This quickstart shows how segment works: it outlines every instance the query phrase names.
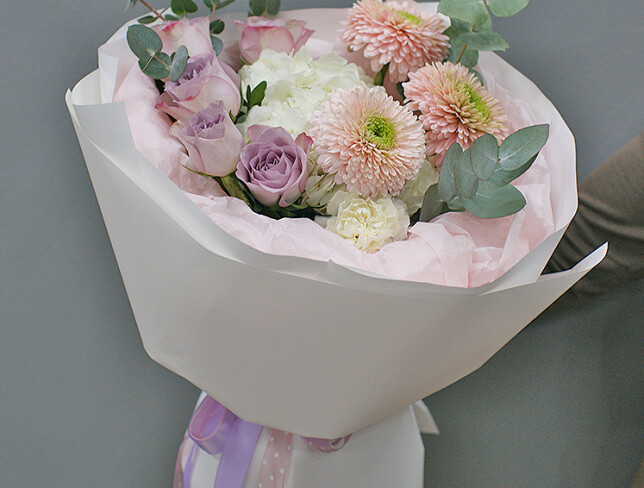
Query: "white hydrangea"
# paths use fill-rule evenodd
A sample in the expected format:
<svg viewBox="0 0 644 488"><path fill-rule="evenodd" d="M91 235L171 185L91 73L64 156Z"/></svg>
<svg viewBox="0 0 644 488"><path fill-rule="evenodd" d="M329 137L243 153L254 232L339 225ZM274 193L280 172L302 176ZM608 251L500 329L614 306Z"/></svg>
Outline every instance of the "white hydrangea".
<svg viewBox="0 0 644 488"><path fill-rule="evenodd" d="M334 215L325 222L327 229L352 242L354 246L363 251L376 251L389 242L405 239L410 222L405 205L401 200L387 196L374 199L362 197L356 192L337 191L331 199L327 206L328 213Z"/></svg>
<svg viewBox="0 0 644 488"><path fill-rule="evenodd" d="M314 60L307 48L303 48L293 55L267 50L262 51L260 58L253 64L244 66L240 71L242 93L246 93L247 86L253 88L263 81L267 81L267 87L262 105L253 107L244 122L237 126L244 134L250 125L259 124L283 127L295 136L302 132L307 132L311 127L309 120L314 112L319 109L322 103L329 99L331 92L336 89L357 86L371 86L372 80L364 74L363 69L332 52Z"/></svg>
<svg viewBox="0 0 644 488"><path fill-rule="evenodd" d="M414 178L408 181L403 188L398 196L406 205L409 215L413 215L418 210L422 207L423 198L425 193L430 186L438 182L439 176L439 172L428 159L426 160L421 168Z"/></svg>

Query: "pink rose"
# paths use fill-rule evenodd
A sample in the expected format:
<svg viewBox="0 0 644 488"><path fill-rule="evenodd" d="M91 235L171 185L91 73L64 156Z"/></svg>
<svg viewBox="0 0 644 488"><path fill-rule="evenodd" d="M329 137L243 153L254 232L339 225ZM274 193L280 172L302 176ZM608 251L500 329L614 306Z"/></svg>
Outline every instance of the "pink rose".
<svg viewBox="0 0 644 488"><path fill-rule="evenodd" d="M304 21L296 20L288 20L279 18L271 20L262 17L252 16L247 18L247 23L234 21L241 34L240 45L241 55L245 62L252 63L256 61L264 49L270 49L278 52L293 53L298 51L307 41L314 31L306 28Z"/></svg>
<svg viewBox="0 0 644 488"><path fill-rule="evenodd" d="M168 81L165 85L165 89L157 101L156 107L177 119L188 118L207 107L212 103L222 102L227 112L238 113L241 102L239 77L232 68L218 59L213 50L209 53L190 57L183 75L175 82Z"/></svg>
<svg viewBox="0 0 644 488"><path fill-rule="evenodd" d="M222 101L212 104L192 117L178 121L171 127L170 133L181 141L188 151L192 169L213 176L226 176L235 170L240 159L240 153L245 144L244 137L234 124L225 109Z"/></svg>
<svg viewBox="0 0 644 488"><path fill-rule="evenodd" d="M204 17L200 17L191 20L185 19L181 19L177 21L163 22L165 23L153 26L151 27L160 37L163 43L163 52L170 53L175 52L180 45L185 45L190 56L194 56L207 53L213 51L212 44L210 39L209 22L208 18Z"/></svg>

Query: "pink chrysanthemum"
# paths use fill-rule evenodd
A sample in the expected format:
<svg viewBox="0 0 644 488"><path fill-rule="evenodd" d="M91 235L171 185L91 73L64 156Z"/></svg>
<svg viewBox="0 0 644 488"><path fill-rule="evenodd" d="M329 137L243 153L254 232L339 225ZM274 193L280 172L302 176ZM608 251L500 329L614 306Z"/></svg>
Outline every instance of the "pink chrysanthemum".
<svg viewBox="0 0 644 488"><path fill-rule="evenodd" d="M393 1L385 3L379 0L359 0L350 11L342 38L352 50L363 50L362 54L370 61L372 70L377 72L389 62L388 77L395 83L406 80L409 72L414 71L428 63L441 61L447 57L449 49L449 38L441 32L448 26L435 14L417 7L411 2L399 2Z"/></svg>
<svg viewBox="0 0 644 488"><path fill-rule="evenodd" d="M427 154L444 154L454 142L458 142L463 149L468 148L472 142L485 133L489 133L501 140L508 134L507 117L499 101L487 92L478 79L465 67L459 64L455 65L450 62L430 64L411 74L409 82L403 84L406 99L409 101L408 106L421 112L420 119L426 132L425 138Z"/></svg>
<svg viewBox="0 0 644 488"><path fill-rule="evenodd" d="M313 126L310 132L318 155L317 163L326 173L335 174L335 183L345 183L347 187L365 197L374 197L387 194L398 195L406 181L414 177L424 163L425 151L422 125L408 107L401 105L379 88L355 87L350 89L339 89L334 91L331 97L311 119Z"/></svg>

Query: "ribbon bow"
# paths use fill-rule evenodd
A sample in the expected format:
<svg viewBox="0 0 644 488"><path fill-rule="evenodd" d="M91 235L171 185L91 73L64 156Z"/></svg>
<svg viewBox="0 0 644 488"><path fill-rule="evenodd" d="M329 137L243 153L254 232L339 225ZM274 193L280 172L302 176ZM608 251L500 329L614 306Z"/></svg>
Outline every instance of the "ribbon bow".
<svg viewBox="0 0 644 488"><path fill-rule="evenodd" d="M188 427L188 436L195 443L182 471L181 467L182 451L185 444L185 439L181 447L175 472L174 488L190 488L193 470L196 462L197 446L212 455L221 455L213 488L242 488L263 426L243 420L211 397L207 395L194 411ZM264 452L259 475L258 488L283 488L291 462L293 434L271 428L269 441ZM309 447L317 451L326 453L336 451L344 447L351 435L335 439L326 439L306 437L301 438Z"/></svg>

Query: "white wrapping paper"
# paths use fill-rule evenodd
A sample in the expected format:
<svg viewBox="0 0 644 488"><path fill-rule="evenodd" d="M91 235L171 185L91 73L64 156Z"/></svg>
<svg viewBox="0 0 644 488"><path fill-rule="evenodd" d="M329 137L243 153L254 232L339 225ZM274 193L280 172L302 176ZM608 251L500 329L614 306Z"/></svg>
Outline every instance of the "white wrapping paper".
<svg viewBox="0 0 644 488"><path fill-rule="evenodd" d="M267 253L245 244L222 229L184 193L135 149L122 103L101 103L101 88L115 80L101 80L98 71L86 76L66 98L145 348L152 358L198 386L245 420L306 436L334 438L362 429L402 410L406 406L448 385L478 368L544 309L602 259L606 251L605 244L570 271L537 278L576 209L573 138L559 114L534 85L495 55L482 56L481 60L497 81L550 121L549 157L556 158L560 166L550 196L555 225L553 232L509 270L489 284L468 289L395 279L365 270L363 266ZM301 12L288 14L302 18Z"/></svg>

